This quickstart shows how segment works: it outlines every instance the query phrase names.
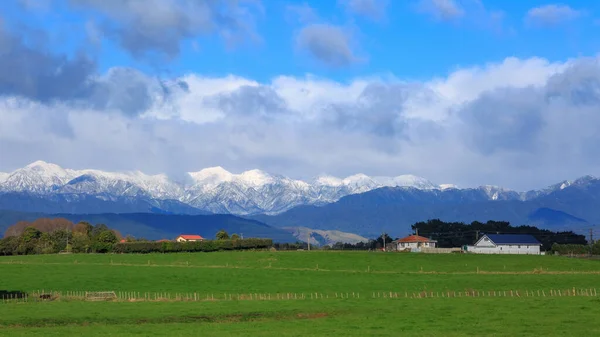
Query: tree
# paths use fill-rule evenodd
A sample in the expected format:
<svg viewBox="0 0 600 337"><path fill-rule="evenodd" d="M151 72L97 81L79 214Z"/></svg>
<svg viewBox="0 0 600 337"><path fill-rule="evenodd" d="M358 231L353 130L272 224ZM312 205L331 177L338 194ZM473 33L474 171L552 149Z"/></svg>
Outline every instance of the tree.
<svg viewBox="0 0 600 337"><path fill-rule="evenodd" d="M91 238L93 239L95 238L103 232L106 231L111 230L104 224L96 224L98 225L94 226L91 232Z"/></svg>
<svg viewBox="0 0 600 337"><path fill-rule="evenodd" d="M92 232L94 228L90 223L84 221L80 221L79 223L74 226L73 231L75 233L80 233L86 235L87 237L91 237Z"/></svg>
<svg viewBox="0 0 600 337"><path fill-rule="evenodd" d="M118 238L112 230L104 230L94 237L92 241L92 250L98 253L103 253L110 252L114 244L118 242Z"/></svg>
<svg viewBox="0 0 600 337"><path fill-rule="evenodd" d="M0 255L12 255L16 254L16 251L19 244L20 238L15 236L8 236L0 240Z"/></svg>
<svg viewBox="0 0 600 337"><path fill-rule="evenodd" d="M72 238L73 232L62 229L59 229L49 233L50 238L50 242L53 247L54 252L59 252L67 249L67 242L73 241L72 240Z"/></svg>
<svg viewBox="0 0 600 337"><path fill-rule="evenodd" d="M75 232L73 233L72 242L72 248L73 252L78 253L87 253L90 251L91 245L91 240L88 236L87 234L80 232Z"/></svg>
<svg viewBox="0 0 600 337"><path fill-rule="evenodd" d="M39 239L42 233L42 232L37 229L33 227L26 227L21 236L21 240L25 243L27 243L35 239Z"/></svg>
<svg viewBox="0 0 600 337"><path fill-rule="evenodd" d="M231 235L231 239L234 240L239 240L240 238L241 237L237 234L235 233Z"/></svg>
<svg viewBox="0 0 600 337"><path fill-rule="evenodd" d="M224 230L219 230L221 231L217 232L216 237L217 240L228 240L229 238L229 234Z"/></svg>

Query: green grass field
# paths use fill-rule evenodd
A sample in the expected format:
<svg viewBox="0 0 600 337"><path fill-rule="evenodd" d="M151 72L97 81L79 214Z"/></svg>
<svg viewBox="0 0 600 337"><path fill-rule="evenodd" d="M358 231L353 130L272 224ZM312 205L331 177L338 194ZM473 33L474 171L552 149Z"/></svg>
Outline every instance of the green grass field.
<svg viewBox="0 0 600 337"><path fill-rule="evenodd" d="M49 302L30 302L8 301L0 304L0 335L63 335L67 334L115 336L234 335L288 336L311 335L398 335L441 336L486 335L499 336L600 334L600 296L590 296L595 288L600 288L600 261L584 260L550 256L516 256L389 254L378 252L231 252L184 254L120 255L44 255L0 258L0 290L33 292L43 290L64 292L109 291L145 294L200 294L217 300L182 301L96 302L62 299ZM235 294L263 294L264 300L237 300ZM565 290L574 288L590 290L587 295L566 296ZM276 293L295 293L297 300L275 300ZM500 294L512 291L520 296L489 297L495 290ZM434 298L411 298L425 292L434 294ZM466 290L480 292L480 297L467 296ZM339 293L356 294L348 298L335 298ZM440 297L458 291L461 297ZM324 298L310 299L313 293L318 293ZM525 294L544 294L548 296L530 296Z"/></svg>

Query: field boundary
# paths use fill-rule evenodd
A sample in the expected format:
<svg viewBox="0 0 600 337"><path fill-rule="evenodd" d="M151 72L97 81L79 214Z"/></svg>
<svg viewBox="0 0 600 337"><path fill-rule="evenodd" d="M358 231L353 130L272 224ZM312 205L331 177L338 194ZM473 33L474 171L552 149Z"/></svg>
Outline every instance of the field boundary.
<svg viewBox="0 0 600 337"><path fill-rule="evenodd" d="M425 274L456 275L474 275L478 274L485 275L528 275L535 274L558 275L600 275L600 270L580 271L552 271L542 268L535 268L531 270L515 271L485 271L477 267L472 271L426 271L422 270L416 271L398 271L374 270L368 266L364 269L360 270L352 269L334 269L320 268L318 264L313 268L306 267L302 268L284 267L263 266L240 266L225 264L227 265L197 265L191 264L187 261L169 264L161 264L151 263L151 259L146 263L128 263L118 262L98 263L80 262L75 259L72 263L58 262L25 262L21 260L14 261L1 261L0 265L4 264L31 265L75 265L108 266L147 267L195 268L214 269L238 269L261 270L306 271L331 272L356 273L389 274L410 274L421 275Z"/></svg>
<svg viewBox="0 0 600 337"><path fill-rule="evenodd" d="M312 292L308 293L304 292L250 293L232 293L210 294L194 292L179 293L159 292L133 292L111 291L46 291L16 292L0 295L0 303L15 303L61 301L96 301L131 302L187 302L238 301L270 301L293 300L351 299L415 299L438 298L467 298L506 297L514 298L533 297L598 297L596 288L573 288L566 289L511 290L475 290L471 289L455 291L400 291L375 291L367 293L351 292L334 292L330 293Z"/></svg>

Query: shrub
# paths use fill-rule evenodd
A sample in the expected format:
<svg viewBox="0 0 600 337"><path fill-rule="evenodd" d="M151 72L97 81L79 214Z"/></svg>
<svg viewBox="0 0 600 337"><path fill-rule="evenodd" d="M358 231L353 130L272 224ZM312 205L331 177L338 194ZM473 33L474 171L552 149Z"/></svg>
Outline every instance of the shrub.
<svg viewBox="0 0 600 337"><path fill-rule="evenodd" d="M558 252L558 254L563 255L578 255L589 254L590 252L590 246L586 245L570 244L560 244L554 243L552 246L551 250L553 253Z"/></svg>
<svg viewBox="0 0 600 337"><path fill-rule="evenodd" d="M112 251L115 253L139 253L143 254L160 252L164 253L187 252L208 252L226 250L238 250L265 249L270 247L274 244L271 239L247 238L249 239L227 240L208 240L193 242L126 242L114 244Z"/></svg>

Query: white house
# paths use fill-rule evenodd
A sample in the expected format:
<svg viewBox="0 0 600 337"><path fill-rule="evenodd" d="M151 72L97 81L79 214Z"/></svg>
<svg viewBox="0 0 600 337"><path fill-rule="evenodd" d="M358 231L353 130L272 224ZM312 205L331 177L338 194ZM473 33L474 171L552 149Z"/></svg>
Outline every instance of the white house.
<svg viewBox="0 0 600 337"><path fill-rule="evenodd" d="M541 255L541 243L536 238L531 235L521 234L485 234L472 246L467 246L465 251L468 253L487 254L516 254L537 255Z"/></svg>
<svg viewBox="0 0 600 337"><path fill-rule="evenodd" d="M437 241L421 236L417 235L412 235L393 241L393 243L395 246L396 250L400 251L409 249L411 251L418 251L422 248L435 248Z"/></svg>
<svg viewBox="0 0 600 337"><path fill-rule="evenodd" d="M198 235L187 235L183 234L179 236L176 239L177 242L188 242L203 241L204 239L202 236Z"/></svg>

